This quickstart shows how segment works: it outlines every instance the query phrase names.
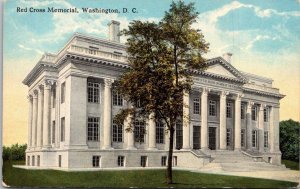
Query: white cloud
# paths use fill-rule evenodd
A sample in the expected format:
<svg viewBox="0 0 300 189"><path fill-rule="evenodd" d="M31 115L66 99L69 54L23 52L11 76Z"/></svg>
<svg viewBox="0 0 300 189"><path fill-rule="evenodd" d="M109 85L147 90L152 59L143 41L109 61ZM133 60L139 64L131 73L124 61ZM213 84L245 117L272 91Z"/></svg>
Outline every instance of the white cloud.
<svg viewBox="0 0 300 189"><path fill-rule="evenodd" d="M28 47L23 46L25 45L19 44L18 43L18 47L27 51L34 51L38 53L39 54L43 54L43 52L41 50L37 49L30 48Z"/></svg>

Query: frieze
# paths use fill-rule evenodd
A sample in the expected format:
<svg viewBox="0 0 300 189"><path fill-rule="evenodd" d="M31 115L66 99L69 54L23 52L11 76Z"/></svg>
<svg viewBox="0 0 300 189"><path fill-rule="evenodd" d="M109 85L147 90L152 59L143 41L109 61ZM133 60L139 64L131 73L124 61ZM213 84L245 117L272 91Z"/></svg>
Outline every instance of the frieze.
<svg viewBox="0 0 300 189"><path fill-rule="evenodd" d="M238 90L240 89L240 86L228 83L226 83L218 81L210 80L211 79L200 78L194 77L193 80L195 83L196 84L208 84L219 87L228 88Z"/></svg>

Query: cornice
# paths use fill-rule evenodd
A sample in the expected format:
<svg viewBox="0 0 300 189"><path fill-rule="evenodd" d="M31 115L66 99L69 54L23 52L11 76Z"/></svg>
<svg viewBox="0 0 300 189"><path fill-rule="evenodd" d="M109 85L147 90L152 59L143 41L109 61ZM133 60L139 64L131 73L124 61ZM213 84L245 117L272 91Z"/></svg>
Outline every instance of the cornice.
<svg viewBox="0 0 300 189"><path fill-rule="evenodd" d="M283 95L278 93L277 94L275 93L271 93L263 91L255 90L256 89L243 88L243 92L244 91L257 94L262 95L275 97L281 99L285 97L287 95Z"/></svg>

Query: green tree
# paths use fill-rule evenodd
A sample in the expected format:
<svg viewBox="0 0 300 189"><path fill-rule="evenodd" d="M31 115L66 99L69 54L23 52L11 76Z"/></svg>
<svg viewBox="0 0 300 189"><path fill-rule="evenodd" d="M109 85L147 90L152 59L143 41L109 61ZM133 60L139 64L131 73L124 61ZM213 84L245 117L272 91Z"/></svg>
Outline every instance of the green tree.
<svg viewBox="0 0 300 189"><path fill-rule="evenodd" d="M27 146L26 144L20 145L17 143L18 144L14 144L10 147L3 146L3 152L2 156L3 160L25 160L25 153Z"/></svg>
<svg viewBox="0 0 300 189"><path fill-rule="evenodd" d="M300 133L300 123L291 119L283 121L280 122L280 149L282 153L282 158L285 159L296 161L299 161L299 153Z"/></svg>
<svg viewBox="0 0 300 189"><path fill-rule="evenodd" d="M192 24L195 23L198 14L195 10L193 3L187 4L180 1L171 3L170 9L159 23L135 21L131 22L128 30L123 30L122 34L128 36L127 42L128 62L130 69L122 75L117 85L117 89L124 97L128 101L132 104L132 108L122 110L115 118L117 122L121 123L131 114L132 123L136 116L147 117L154 115L153 119L163 122L169 131L169 145L167 175L167 183L172 183L172 162L174 133L177 120L189 119L186 115L183 115L183 106L189 106L183 103L183 94L191 89L192 80L191 76L192 70L196 70L201 71L206 68L205 59L201 56L208 51L208 43L205 42L203 34L198 30L192 28ZM132 132L133 126L131 123L127 131Z"/></svg>

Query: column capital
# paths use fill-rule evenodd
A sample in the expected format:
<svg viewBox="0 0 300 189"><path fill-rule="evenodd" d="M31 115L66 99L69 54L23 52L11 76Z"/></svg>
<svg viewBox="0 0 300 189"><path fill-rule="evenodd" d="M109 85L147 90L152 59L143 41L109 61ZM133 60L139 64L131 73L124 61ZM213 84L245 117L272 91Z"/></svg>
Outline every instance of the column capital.
<svg viewBox="0 0 300 189"><path fill-rule="evenodd" d="M33 99L38 97L38 90L34 90L32 94L32 97Z"/></svg>
<svg viewBox="0 0 300 189"><path fill-rule="evenodd" d="M41 93L43 93L44 89L44 84L40 84L38 87L38 91Z"/></svg>
<svg viewBox="0 0 300 189"><path fill-rule="evenodd" d="M107 87L111 88L112 87L112 83L115 82L111 79L104 79L104 83L105 87Z"/></svg>
<svg viewBox="0 0 300 189"><path fill-rule="evenodd" d="M208 94L211 90L208 88L203 88L201 89L202 95L208 95Z"/></svg>
<svg viewBox="0 0 300 189"><path fill-rule="evenodd" d="M264 108L268 107L265 105L267 104L260 104L260 108L259 109L260 111L264 111Z"/></svg>
<svg viewBox="0 0 300 189"><path fill-rule="evenodd" d="M244 94L242 93L237 93L235 97L235 99L240 101L243 96L244 98Z"/></svg>
<svg viewBox="0 0 300 189"><path fill-rule="evenodd" d="M223 91L219 92L220 97L222 98L226 98L226 96L230 93L227 91Z"/></svg>
<svg viewBox="0 0 300 189"><path fill-rule="evenodd" d="M52 79L47 79L44 81L44 85L46 89L50 89L51 87L56 85L57 81L56 83L56 80Z"/></svg>
<svg viewBox="0 0 300 189"><path fill-rule="evenodd" d="M33 95L32 94L28 94L27 96L27 100L30 101L33 99Z"/></svg>

